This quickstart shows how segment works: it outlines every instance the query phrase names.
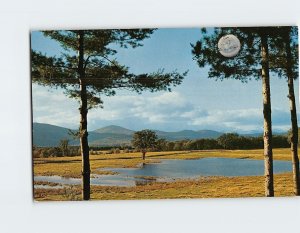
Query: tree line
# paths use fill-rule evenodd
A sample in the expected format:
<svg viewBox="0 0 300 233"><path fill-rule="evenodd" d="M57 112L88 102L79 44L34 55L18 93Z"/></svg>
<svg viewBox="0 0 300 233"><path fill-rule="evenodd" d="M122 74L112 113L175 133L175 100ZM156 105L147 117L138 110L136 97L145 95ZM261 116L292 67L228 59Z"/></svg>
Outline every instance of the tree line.
<svg viewBox="0 0 300 233"><path fill-rule="evenodd" d="M68 150L64 150L60 147L39 147L33 146L33 157L36 158L40 158L57 157L72 156L76 156L80 155L80 147L78 146L70 146L66 149Z"/></svg>
<svg viewBox="0 0 300 233"><path fill-rule="evenodd" d="M176 142L167 141L163 139L159 139L157 143L157 149L164 151L189 150L206 150L219 149L236 150L259 149L263 149L263 140L262 136L260 137L251 137L241 136L235 133L228 133L223 135L216 139L202 139L188 140L174 141ZM273 148L288 148L290 145L287 136L281 135L276 135L273 139L272 144Z"/></svg>
<svg viewBox="0 0 300 233"><path fill-rule="evenodd" d="M134 133L132 143L133 147L142 153L142 158L145 159L146 152L151 151L170 151L193 150L205 150L220 149L233 150L240 149L238 150L255 149L263 149L264 147L263 136L253 137L243 136L236 133L226 133L222 135L216 139L211 139L205 138L201 139L189 140L167 141L166 139L158 138L155 132L150 130L143 130ZM286 148L290 147L290 143L288 135L274 135L272 143L272 148Z"/></svg>
<svg viewBox="0 0 300 233"><path fill-rule="evenodd" d="M105 151L105 154L113 154L138 152L142 152L142 158L145 159L146 152L151 151L173 151L196 150L210 150L219 149L232 150L263 149L263 140L262 136L257 137L243 136L236 133L226 133L215 139L208 138L196 139L191 140L187 139L174 141L169 141L162 138L158 138L155 132L150 130L143 130L135 133L133 137L132 146L123 146L113 147L109 146L103 147L91 146L89 153L97 155L101 151ZM41 147L33 146L33 157L36 158L60 157L67 156L76 156L80 155L80 146L70 146L68 139L62 139L57 147ZM289 135L273 135L272 148L286 148L290 147L290 139ZM149 135L148 138L143 136L145 132Z"/></svg>

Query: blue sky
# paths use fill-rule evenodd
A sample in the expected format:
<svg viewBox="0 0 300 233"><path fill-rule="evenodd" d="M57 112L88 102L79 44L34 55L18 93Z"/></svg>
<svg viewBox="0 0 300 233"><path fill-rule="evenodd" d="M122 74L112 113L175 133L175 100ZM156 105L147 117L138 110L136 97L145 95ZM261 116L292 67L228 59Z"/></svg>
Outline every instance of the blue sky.
<svg viewBox="0 0 300 233"><path fill-rule="evenodd" d="M200 130L209 129L225 132L238 132L242 133L263 130L262 102L262 87L260 81L250 81L246 84L233 80L217 81L207 78L207 67L199 68L192 58L190 43L194 43L201 37L200 28L185 29L160 29L154 32L150 39L145 40L142 47L131 49L119 49L116 57L119 62L128 66L132 72L138 73L155 71L163 67L167 72L175 70L182 72L189 70L188 75L180 86L173 88L173 92L161 92L153 93L145 92L140 95L133 92L121 90L117 92L116 96L108 97L103 96L104 107L90 110L88 116L88 129L92 130L113 124L136 130L147 128L168 131L174 131L186 129ZM78 127L79 121L78 103L74 100L68 98L64 95L62 90L53 90L33 84L33 121L36 122L53 124L74 129ZM289 102L287 96L288 91L286 80L271 76L272 123L274 131L282 131L290 128ZM62 50L58 43L45 37L39 32L33 32L31 42L32 48L52 56L61 54ZM296 81L296 94L298 97L298 81Z"/></svg>

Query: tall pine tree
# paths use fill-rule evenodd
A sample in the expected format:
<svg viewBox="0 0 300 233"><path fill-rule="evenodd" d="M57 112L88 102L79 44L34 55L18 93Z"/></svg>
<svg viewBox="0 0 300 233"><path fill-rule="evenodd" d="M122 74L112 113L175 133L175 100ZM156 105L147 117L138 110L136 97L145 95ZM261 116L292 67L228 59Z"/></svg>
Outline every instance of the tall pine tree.
<svg viewBox="0 0 300 233"><path fill-rule="evenodd" d="M110 45L118 45L124 48L142 46L142 41L153 33L154 29L116 29L114 30L74 30L44 31L43 34L60 43L65 52L58 57L54 56L50 57L36 51L32 51L31 55L32 63L32 82L53 88L62 88L67 96L79 100L80 104L80 123L79 132L82 161L82 197L85 201L90 199L90 174L89 151L87 125L87 115L90 108L96 107L102 105L101 95L115 95L115 89L126 89L135 91L140 93L144 90L148 90L152 92L164 90L171 91L170 87L178 85L181 83L186 73L181 74L175 71L170 73L159 70L153 73L135 74L131 73L127 67L118 63L114 57L118 51Z"/></svg>
<svg viewBox="0 0 300 233"><path fill-rule="evenodd" d="M203 67L207 65L210 67L208 75L209 78L216 78L222 80L230 78L246 82L250 79L262 80L263 107L264 127L264 135L263 133L264 147L265 175L265 196L274 196L273 165L272 140L271 102L270 89L270 70L274 69L270 65L270 58L276 51L276 49L270 47L271 40L278 37L278 32L276 27L238 27L234 28L215 28L213 32L208 32L203 28L203 36L193 47L192 52L194 59L198 63L199 67ZM219 52L217 47L218 41L221 37L228 34L233 34L238 37L241 43L241 50L234 58L224 58Z"/></svg>
<svg viewBox="0 0 300 233"><path fill-rule="evenodd" d="M293 171L294 191L295 195L300 196L300 181L299 168L298 145L298 130L297 115L295 98L294 89L294 79L298 78L297 72L298 74L298 37L295 41L295 44L291 38L293 34L297 33L297 29L295 26L294 28L290 27L283 28L283 33L284 47L286 51L286 64L285 68L286 72L286 76L288 81L288 88L289 92L288 96L290 103L291 122L292 126L291 143L291 149L292 159ZM291 47L294 48L292 51Z"/></svg>
<svg viewBox="0 0 300 233"><path fill-rule="evenodd" d="M299 168L298 145L298 130L297 115L295 98L294 89L294 79L298 79L298 28L296 27L287 26L285 27L277 27L276 29L278 36L271 41L271 45L276 52L270 57L270 61L271 65L273 71L277 73L279 77L283 77L287 79L288 87L288 97L290 105L291 124L290 139L291 147L292 163L293 171L294 191L295 195L300 196L300 183Z"/></svg>

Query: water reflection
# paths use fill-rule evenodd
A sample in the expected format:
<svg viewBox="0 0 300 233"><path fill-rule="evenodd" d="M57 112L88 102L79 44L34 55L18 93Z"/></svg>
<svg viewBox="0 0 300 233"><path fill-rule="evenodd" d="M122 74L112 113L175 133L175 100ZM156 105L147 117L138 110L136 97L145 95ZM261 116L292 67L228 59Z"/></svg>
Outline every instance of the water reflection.
<svg viewBox="0 0 300 233"><path fill-rule="evenodd" d="M106 169L104 170L116 172L122 175L137 177L136 176L148 177L146 176L157 177L164 177L169 178L180 179L193 178L201 176L256 176L264 174L264 161L262 160L236 159L228 158L203 158L205 159L185 160L162 160L161 163L150 164L146 164L140 168L116 168ZM278 173L291 171L291 162L285 161L274 161L274 173Z"/></svg>
<svg viewBox="0 0 300 233"><path fill-rule="evenodd" d="M205 159L185 160L162 160L161 163L148 164L140 163L137 168L111 168L103 169L101 170L117 172L119 174L113 175L97 175L95 173L91 179L91 185L128 187L146 185L152 182L171 182L177 179L191 179L203 176L249 176L264 175L264 160L235 159L221 158L203 158ZM56 183L60 185L81 185L81 179L77 178L68 178L57 176L35 176L34 181L44 181ZM278 173L291 171L291 162L285 161L274 161L274 173ZM40 188L40 186L36 186L35 187Z"/></svg>

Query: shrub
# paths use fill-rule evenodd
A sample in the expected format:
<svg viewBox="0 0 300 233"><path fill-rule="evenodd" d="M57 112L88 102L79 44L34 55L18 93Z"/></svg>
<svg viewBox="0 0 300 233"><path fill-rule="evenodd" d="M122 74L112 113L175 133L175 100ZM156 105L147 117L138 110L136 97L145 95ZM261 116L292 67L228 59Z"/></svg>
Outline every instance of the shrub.
<svg viewBox="0 0 300 233"><path fill-rule="evenodd" d="M40 156L40 151L36 149L34 150L33 151L33 158L39 158Z"/></svg>
<svg viewBox="0 0 300 233"><path fill-rule="evenodd" d="M49 154L47 150L41 150L40 157L43 158L48 158L49 156Z"/></svg>
<svg viewBox="0 0 300 233"><path fill-rule="evenodd" d="M113 150L111 149L107 151L106 150L105 154L113 154Z"/></svg>
<svg viewBox="0 0 300 233"><path fill-rule="evenodd" d="M120 153L120 149L118 148L116 148L113 150L114 154L119 154Z"/></svg>

